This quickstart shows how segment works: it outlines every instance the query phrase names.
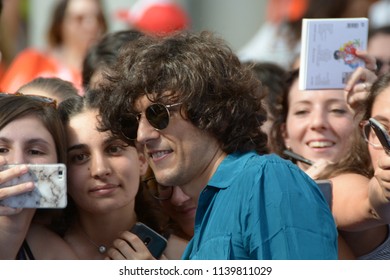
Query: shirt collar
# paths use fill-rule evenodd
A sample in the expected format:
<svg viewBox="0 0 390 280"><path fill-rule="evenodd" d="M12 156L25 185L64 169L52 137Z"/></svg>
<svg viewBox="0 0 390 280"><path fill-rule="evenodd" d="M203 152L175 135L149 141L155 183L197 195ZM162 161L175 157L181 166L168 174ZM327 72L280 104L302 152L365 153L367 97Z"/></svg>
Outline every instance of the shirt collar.
<svg viewBox="0 0 390 280"><path fill-rule="evenodd" d="M227 155L218 167L216 171L208 183L208 186L223 189L229 187L235 179L241 172L247 162L249 158L256 154L253 150L252 152L242 153L237 152L232 154Z"/></svg>

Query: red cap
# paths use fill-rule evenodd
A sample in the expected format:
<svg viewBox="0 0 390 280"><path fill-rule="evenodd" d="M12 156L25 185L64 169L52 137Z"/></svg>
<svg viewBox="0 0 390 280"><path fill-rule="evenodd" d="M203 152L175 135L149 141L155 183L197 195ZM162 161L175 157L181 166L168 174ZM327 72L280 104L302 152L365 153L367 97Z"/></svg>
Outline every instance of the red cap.
<svg viewBox="0 0 390 280"><path fill-rule="evenodd" d="M168 34L180 30L186 29L189 24L189 18L185 11L177 4L171 0L139 0L132 6L131 10L127 9L118 10L116 13L116 17L121 20L125 21L136 28L143 32L151 34L162 35Z"/></svg>

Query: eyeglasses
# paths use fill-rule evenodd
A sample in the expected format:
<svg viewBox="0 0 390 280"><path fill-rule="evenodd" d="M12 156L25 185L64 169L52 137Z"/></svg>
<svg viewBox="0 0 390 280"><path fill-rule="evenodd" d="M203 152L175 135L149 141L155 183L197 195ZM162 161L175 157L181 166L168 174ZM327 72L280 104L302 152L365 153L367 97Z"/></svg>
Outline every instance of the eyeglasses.
<svg viewBox="0 0 390 280"><path fill-rule="evenodd" d="M165 186L161 185L156 181L155 177L149 177L143 181L146 187L153 197L159 200L167 200L171 198L173 193L173 187L171 186Z"/></svg>
<svg viewBox="0 0 390 280"><path fill-rule="evenodd" d="M376 58L376 62L377 70L375 71L379 72L384 65L386 65L390 66L390 60L386 60L388 61L382 59Z"/></svg>
<svg viewBox="0 0 390 280"><path fill-rule="evenodd" d="M14 93L8 93L0 92L0 97L19 96L25 96L32 99L40 102L45 105L50 106L54 108L58 107L57 106L56 100L45 96L37 95L26 95L22 93L18 92Z"/></svg>
<svg viewBox="0 0 390 280"><path fill-rule="evenodd" d="M376 148L382 148L380 141L375 132L371 126L368 120L364 120L366 121L362 121L360 124L365 141L372 146ZM382 124L386 129L390 134L388 127L386 125Z"/></svg>
<svg viewBox="0 0 390 280"><path fill-rule="evenodd" d="M148 121L156 130L160 130L164 129L168 126L170 117L170 112L171 108L181 105L183 103L178 103L169 105L165 105L160 103L154 103L147 107L145 111L145 116ZM136 140L139 123L141 117L141 113L136 115L134 114L128 114L124 116L120 119L121 132L127 139L132 140Z"/></svg>

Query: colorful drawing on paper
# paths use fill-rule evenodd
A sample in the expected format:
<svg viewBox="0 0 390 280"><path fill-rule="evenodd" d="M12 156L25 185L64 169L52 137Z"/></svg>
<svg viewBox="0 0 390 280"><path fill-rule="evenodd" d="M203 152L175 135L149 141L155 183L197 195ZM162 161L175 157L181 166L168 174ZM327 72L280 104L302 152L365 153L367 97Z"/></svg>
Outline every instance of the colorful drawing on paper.
<svg viewBox="0 0 390 280"><path fill-rule="evenodd" d="M347 65L353 69L356 69L360 64L360 59L356 54L356 50L360 48L361 44L360 40L356 39L358 40L349 41L343 44L339 49L334 52L334 59L337 60L342 60L345 65Z"/></svg>

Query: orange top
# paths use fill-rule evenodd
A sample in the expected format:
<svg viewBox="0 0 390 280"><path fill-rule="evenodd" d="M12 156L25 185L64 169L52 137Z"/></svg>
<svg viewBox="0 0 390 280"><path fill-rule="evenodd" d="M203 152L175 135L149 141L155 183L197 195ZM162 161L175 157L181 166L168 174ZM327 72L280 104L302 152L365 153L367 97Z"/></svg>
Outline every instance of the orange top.
<svg viewBox="0 0 390 280"><path fill-rule="evenodd" d="M0 91L13 93L14 92L23 85L38 77L57 77L73 83L77 89L81 89L81 73L73 69L70 69L59 62L54 58L37 50L29 48L20 53L14 60L3 75L0 82Z"/></svg>
<svg viewBox="0 0 390 280"><path fill-rule="evenodd" d="M308 0L268 0L266 15L267 13L267 20L273 22L278 23L284 20L291 21L300 19L303 15L306 9L308 4Z"/></svg>

